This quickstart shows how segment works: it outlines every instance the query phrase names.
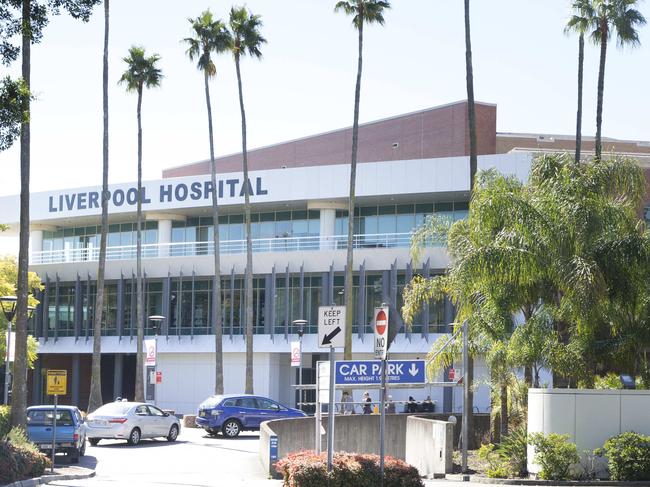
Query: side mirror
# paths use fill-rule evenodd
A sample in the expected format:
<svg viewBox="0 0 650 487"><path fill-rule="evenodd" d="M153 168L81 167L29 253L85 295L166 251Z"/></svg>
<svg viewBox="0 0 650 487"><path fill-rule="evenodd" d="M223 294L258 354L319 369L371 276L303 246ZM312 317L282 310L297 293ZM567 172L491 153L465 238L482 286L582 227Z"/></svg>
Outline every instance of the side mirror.
<svg viewBox="0 0 650 487"><path fill-rule="evenodd" d="M168 412L163 412L163 414L166 418L167 417L170 415Z"/></svg>

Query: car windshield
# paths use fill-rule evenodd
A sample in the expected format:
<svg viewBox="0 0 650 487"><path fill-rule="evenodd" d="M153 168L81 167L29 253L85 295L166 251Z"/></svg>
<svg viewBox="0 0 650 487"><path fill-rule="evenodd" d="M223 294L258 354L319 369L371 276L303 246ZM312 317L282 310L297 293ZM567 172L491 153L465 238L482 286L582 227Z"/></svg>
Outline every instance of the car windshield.
<svg viewBox="0 0 650 487"><path fill-rule="evenodd" d="M96 415L123 415L127 413L132 406L132 404L125 403L119 402L112 402L104 405L96 410L93 414Z"/></svg>
<svg viewBox="0 0 650 487"><path fill-rule="evenodd" d="M53 424L54 409L50 410L32 410L27 413L27 424L33 426L47 426ZM57 410L56 419L57 425L66 426L73 426L73 421L70 410Z"/></svg>
<svg viewBox="0 0 650 487"><path fill-rule="evenodd" d="M212 408L219 404L222 401L223 397L222 395L214 395L216 396L211 396L204 401L201 405L200 407L203 408Z"/></svg>

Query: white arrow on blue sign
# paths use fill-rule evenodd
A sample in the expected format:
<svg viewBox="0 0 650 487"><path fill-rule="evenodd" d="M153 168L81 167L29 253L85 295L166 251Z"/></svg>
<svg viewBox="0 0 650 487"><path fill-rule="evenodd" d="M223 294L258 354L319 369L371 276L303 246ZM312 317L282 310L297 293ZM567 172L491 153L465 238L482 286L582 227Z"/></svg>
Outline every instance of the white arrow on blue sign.
<svg viewBox="0 0 650 487"><path fill-rule="evenodd" d="M381 385L381 369L382 365L380 360L365 360L361 361L353 360L348 361L336 361L335 366L335 381L336 385ZM387 360L386 383L394 385L423 385L426 383L425 360Z"/></svg>

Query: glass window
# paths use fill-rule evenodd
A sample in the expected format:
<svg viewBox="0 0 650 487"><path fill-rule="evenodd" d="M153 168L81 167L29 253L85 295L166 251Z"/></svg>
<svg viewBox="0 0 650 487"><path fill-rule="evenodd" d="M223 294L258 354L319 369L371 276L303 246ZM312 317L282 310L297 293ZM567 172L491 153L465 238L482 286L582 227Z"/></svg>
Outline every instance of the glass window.
<svg viewBox="0 0 650 487"><path fill-rule="evenodd" d="M255 399L255 398L250 397L246 397L244 398L237 398L236 401L236 407L248 408L252 409L256 409L257 405Z"/></svg>
<svg viewBox="0 0 650 487"><path fill-rule="evenodd" d="M259 398L257 398L257 402L258 406L259 409L276 411L280 410L280 406L277 404L267 399Z"/></svg>

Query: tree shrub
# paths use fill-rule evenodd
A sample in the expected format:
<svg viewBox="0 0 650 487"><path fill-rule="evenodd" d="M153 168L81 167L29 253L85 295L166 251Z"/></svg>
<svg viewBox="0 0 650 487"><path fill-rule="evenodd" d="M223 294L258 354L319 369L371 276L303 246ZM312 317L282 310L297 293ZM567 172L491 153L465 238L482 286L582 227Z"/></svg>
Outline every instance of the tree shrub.
<svg viewBox="0 0 650 487"><path fill-rule="evenodd" d="M607 457L610 476L612 480L621 480L625 481L640 480L650 480L650 437L631 432L626 432L608 439L605 443L603 450Z"/></svg>
<svg viewBox="0 0 650 487"><path fill-rule="evenodd" d="M358 454L341 452L334 455L332 473L327 473L327 457L325 453L317 455L312 451L304 451L290 455L276 463L275 468L283 477L285 487L374 487L380 484L381 479L378 455ZM385 461L384 487L423 487L418 471L404 461L386 456Z"/></svg>
<svg viewBox="0 0 650 487"><path fill-rule="evenodd" d="M10 406L0 406L0 440L4 439L9 432L11 428L10 421Z"/></svg>
<svg viewBox="0 0 650 487"><path fill-rule="evenodd" d="M562 435L555 433L551 433L545 437L542 433L534 433L529 436L529 443L535 447L534 462L538 464L541 468L539 477L546 480L565 480L570 479L571 467L580 461L576 445L568 440L569 435Z"/></svg>
<svg viewBox="0 0 650 487"><path fill-rule="evenodd" d="M19 480L23 480L43 475L46 469L50 464L49 459L43 454L29 447L13 445L9 440L0 441L0 484L10 483Z"/></svg>

